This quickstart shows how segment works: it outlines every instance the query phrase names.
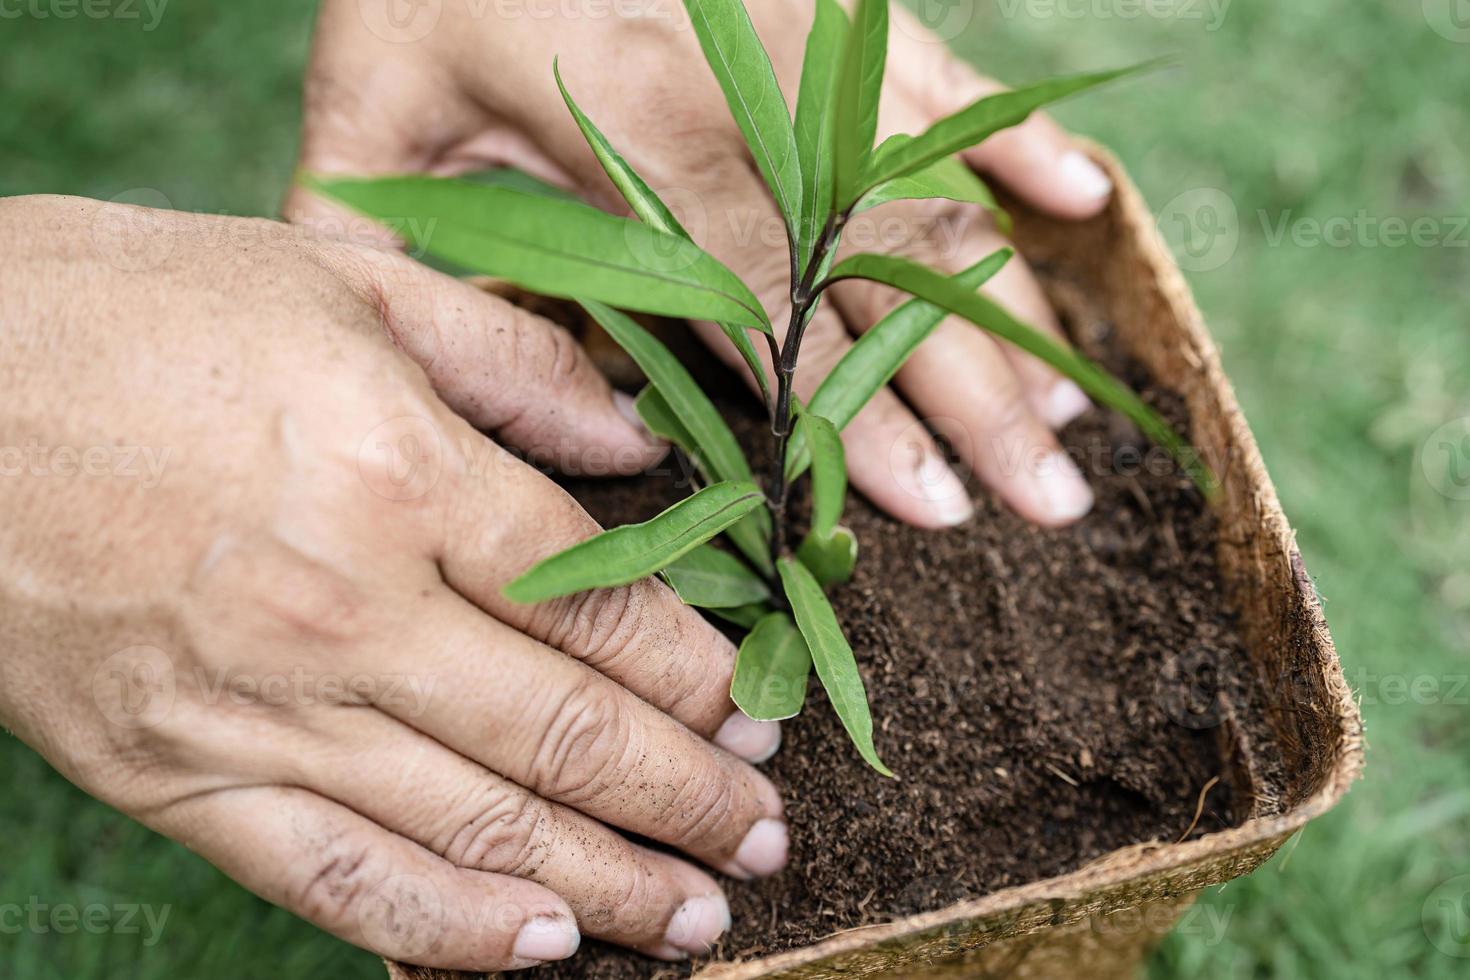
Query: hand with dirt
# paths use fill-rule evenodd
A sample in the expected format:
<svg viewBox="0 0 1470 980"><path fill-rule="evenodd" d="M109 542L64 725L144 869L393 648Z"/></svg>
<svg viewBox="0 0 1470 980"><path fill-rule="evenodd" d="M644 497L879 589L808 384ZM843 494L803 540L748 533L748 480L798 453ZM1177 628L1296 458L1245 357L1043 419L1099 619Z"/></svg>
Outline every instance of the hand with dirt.
<svg viewBox="0 0 1470 980"><path fill-rule="evenodd" d="M775 788L748 764L774 752L780 729L745 719L727 698L734 648L657 580L528 607L503 600L499 588L535 561L595 532L595 523L549 479L484 435L586 474L640 472L663 454L563 330L390 251L330 242L278 222L152 211L67 197L0 200L0 252L9 257L0 324L0 721L85 790L205 856L248 888L348 940L388 956L450 969L499 970L570 956L584 933L672 960L705 950L730 922L720 887L696 862L742 878L776 873L786 861L786 830ZM668 853L632 843L620 830L669 845Z"/></svg>
<svg viewBox="0 0 1470 980"><path fill-rule="evenodd" d="M780 332L787 319L789 262L781 219L731 117L678 0L443 0L413 5L397 0L326 0L322 6L308 77L300 165L309 171L355 174L413 171L452 174L498 165L517 166L614 211L627 211L567 113L552 77L554 55L572 95L704 247L755 287ZM942 325L843 433L852 482L879 506L902 519L927 528L963 523L972 513L970 493L947 464L918 416L942 432L970 470L1024 517L1045 525L1069 524L1091 509L1093 494L1052 433L1087 409L1087 399L1076 385L955 317ZM1050 119L1038 116L966 153L966 161L1044 211L1079 220L1101 211L1112 191L1109 180ZM895 5L878 134L914 133L1000 86L974 73L908 13ZM1001 234L978 206L928 200L894 202L856 216L843 235L847 248L899 252L939 269L958 272L1001 245ZM901 299L896 290L857 281L839 285L806 334L796 392L806 398L857 334L870 327ZM786 94L794 105L805 36L813 15L811 0L745 0ZM985 290L1030 324L1059 337L1058 321L1025 264L1014 260ZM318 221L340 216L322 200L296 189L285 204L289 221ZM712 325L701 325L705 337L734 368L746 371L739 357Z"/></svg>

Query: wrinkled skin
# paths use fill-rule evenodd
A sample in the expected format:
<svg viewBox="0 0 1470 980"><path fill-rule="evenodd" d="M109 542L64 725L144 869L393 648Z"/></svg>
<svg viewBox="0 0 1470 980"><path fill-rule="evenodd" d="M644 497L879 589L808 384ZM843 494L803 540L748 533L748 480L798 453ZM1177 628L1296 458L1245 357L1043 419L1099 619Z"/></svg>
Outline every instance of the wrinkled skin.
<svg viewBox="0 0 1470 980"><path fill-rule="evenodd" d="M328 0L322 8L307 81L301 167L315 172L360 174L411 171L451 174L503 163L520 166L614 211L626 210L565 109L551 73L554 56L574 98L707 249L751 283L781 332L787 319L790 266L779 213L750 156L677 0L444 0L411 8L391 0ZM972 515L970 494L943 460L920 417L944 434L968 468L1023 516L1045 525L1069 524L1091 508L1092 494L1052 433L1088 407L1082 391L1030 356L1006 348L963 321L951 317L843 433L853 485L899 519L929 528L957 524ZM1111 185L1053 122L1039 115L970 151L964 159L1045 210L1071 219L1091 216L1105 205ZM949 55L942 42L901 8L894 7L878 134L915 133L998 87ZM843 235L847 248L900 253L946 271L959 272L1004 243L991 221L977 206L931 201L895 202L858 215ZM796 388L806 398L852 341L903 298L894 290L866 282L838 286L804 337ZM808 0L748 0L747 6L790 105L794 105L812 6ZM1025 264L1014 260L986 289L1025 321L1057 336L1058 322ZM321 221L336 214L330 205L298 189L285 202L288 220ZM744 363L713 326L705 324L703 336L738 371Z"/></svg>
<svg viewBox="0 0 1470 980"><path fill-rule="evenodd" d="M596 530L572 500L502 444L567 472L638 473L664 455L562 330L405 259L319 200L293 190L284 210L311 233L269 222L159 212L56 197L0 201L0 247L9 257L0 324L0 720L83 789L201 853L249 888L349 941L395 958L456 969L505 970L569 956L584 933L671 960L705 950L728 924L728 907L707 867L745 878L778 872L787 858L780 799L752 766L776 750L779 728L745 721L727 700L733 648L656 580L527 608L505 602L498 589L533 562ZM564 110L548 69L558 52L570 90L708 248L753 284L782 323L787 259L776 213L677 6L639 17L515 15L538 7L444 0L429 31L390 22L372 0L325 0L308 77L302 166L323 172L462 171L500 162L520 165L616 211L620 205ZM1085 483L1054 455L1053 429L1086 408L1080 392L962 323L947 322L845 433L854 483L883 508L922 527L955 524L970 516L970 498L917 418L935 421L978 475L1021 513L1046 525L1070 522L1091 506ZM1102 207L1110 188L1052 123L1039 117L965 157L1043 209L1081 219ZM898 10L880 129L914 132L990 88ZM896 202L854 220L846 238L858 248L900 251L945 269L962 268L1000 244L987 218L966 205ZM890 290L845 284L807 334L797 392L806 395L849 343L897 301ZM792 100L810 8L790 0L752 0L751 11ZM990 291L1034 325L1057 328L1029 272L1014 262ZM669 854L630 843L621 830L668 844ZM333 240L344 228L374 245Z"/></svg>
<svg viewBox="0 0 1470 980"><path fill-rule="evenodd" d="M511 605L498 590L531 563L596 531L595 523L549 479L479 432L585 472L640 472L667 450L629 422L576 343L560 329L390 251L318 241L277 222L151 211L72 198L14 198L0 202L0 247L11 260L0 304L0 365L6 393L0 429L0 720L83 789L199 852L249 888L348 940L393 957L487 971L570 955L581 931L670 959L703 950L729 922L724 898L701 864L742 876L773 873L786 861L781 802L767 779L719 743L754 760L774 752L780 729L744 720L727 698L734 653L729 642L656 580L534 606ZM616 828L670 844L683 859L631 844Z"/></svg>

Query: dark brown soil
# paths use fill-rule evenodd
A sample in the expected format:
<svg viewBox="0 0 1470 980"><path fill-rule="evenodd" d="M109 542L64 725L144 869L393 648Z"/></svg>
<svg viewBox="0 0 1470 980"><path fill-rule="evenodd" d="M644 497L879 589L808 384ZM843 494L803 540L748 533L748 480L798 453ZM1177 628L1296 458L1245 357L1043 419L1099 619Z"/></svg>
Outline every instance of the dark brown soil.
<svg viewBox="0 0 1470 980"><path fill-rule="evenodd" d="M1120 420L1096 409L1067 428L1063 438L1098 492L1097 508L1077 526L1056 532L1031 526L999 505L977 483L978 517L958 530L935 534L898 525L853 496L845 518L863 544L855 580L832 595L864 675L878 730L877 747L899 779L880 779L859 760L815 681L804 713L785 724L783 749L765 768L785 796L792 834L791 866L773 881L727 884L735 923L716 956L741 959L804 945L826 935L1058 874L1126 844L1206 833L1243 820L1248 801L1231 800L1215 706L1221 694L1246 704L1245 678L1204 673L1198 666L1245 663L1236 631L1224 604L1214 563L1214 523L1190 482ZM619 482L571 482L569 488L604 526L644 520L686 493L666 475ZM592 942L572 961L537 972L548 977L647 978L688 973ZM701 368L746 442L766 454L768 434L744 397ZM1174 421L1183 422L1179 399L1148 387L1139 372L1114 364ZM1217 775L1198 817L1204 787Z"/></svg>

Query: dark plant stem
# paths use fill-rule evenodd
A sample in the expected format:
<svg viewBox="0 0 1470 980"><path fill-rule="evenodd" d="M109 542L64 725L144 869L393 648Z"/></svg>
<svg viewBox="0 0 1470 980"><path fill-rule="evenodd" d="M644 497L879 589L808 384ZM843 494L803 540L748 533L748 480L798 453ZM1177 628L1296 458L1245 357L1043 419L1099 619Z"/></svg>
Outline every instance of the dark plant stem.
<svg viewBox="0 0 1470 980"><path fill-rule="evenodd" d="M792 264L791 313L784 342L778 349L774 338L769 339L776 374L777 390L775 406L772 417L773 447L773 464L767 495L773 522L771 553L773 564L788 553L786 540L789 502L789 483L785 474L785 458L794 422L792 406L795 373L802 337L821 293L814 287L817 276L837 243L849 214L843 213L829 217L817 241L807 266L798 280L794 246Z"/></svg>

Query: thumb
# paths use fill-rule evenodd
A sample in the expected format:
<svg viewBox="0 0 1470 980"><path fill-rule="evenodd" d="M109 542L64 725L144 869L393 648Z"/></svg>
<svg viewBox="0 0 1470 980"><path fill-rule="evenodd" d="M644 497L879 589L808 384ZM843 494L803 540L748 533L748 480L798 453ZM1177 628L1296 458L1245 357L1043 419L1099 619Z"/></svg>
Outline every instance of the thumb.
<svg viewBox="0 0 1470 980"><path fill-rule="evenodd" d="M444 70L441 43L448 26L423 38L397 39L373 28L367 5L337 0L321 4L303 84L303 116L297 172L358 175L430 171L483 123L483 113ZM309 191L293 180L282 206L282 217L293 223L313 226L327 235L370 245L398 245L397 240L386 230Z"/></svg>
<svg viewBox="0 0 1470 980"><path fill-rule="evenodd" d="M502 443L523 451L534 461L571 475L627 475L641 472L665 456L668 446L650 434L640 421L627 394L614 391L573 336L566 329L472 285L429 269L395 251L343 245L327 247L329 265L378 312L387 338L423 369L439 397L455 412Z"/></svg>
<svg viewBox="0 0 1470 980"><path fill-rule="evenodd" d="M968 164L994 177L1030 205L1058 217L1083 220L1100 212L1111 196L1112 183L1106 173L1083 152L1072 137L1050 117L1035 112L1022 124L1002 131L960 154ZM1005 90L1005 86L976 72L971 66L951 54L943 42L907 11L896 6L891 10L897 29L891 35L891 73L908 96L935 121L960 110L980 98Z"/></svg>

